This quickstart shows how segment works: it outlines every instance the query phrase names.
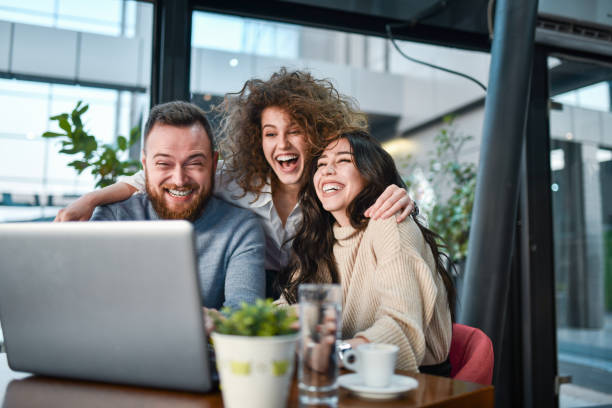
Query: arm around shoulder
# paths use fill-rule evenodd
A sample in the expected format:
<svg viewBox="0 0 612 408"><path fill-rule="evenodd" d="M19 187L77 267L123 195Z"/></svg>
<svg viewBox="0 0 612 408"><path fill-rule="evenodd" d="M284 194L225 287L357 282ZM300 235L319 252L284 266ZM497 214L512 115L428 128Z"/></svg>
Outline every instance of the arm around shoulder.
<svg viewBox="0 0 612 408"><path fill-rule="evenodd" d="M146 184L144 170L140 170L134 174L130 176L124 176L119 178L117 184L123 183L129 186L132 194L136 192L144 192L146 189Z"/></svg>
<svg viewBox="0 0 612 408"><path fill-rule="evenodd" d="M90 219L96 207L102 205L109 204L128 199L137 190L132 186L123 182L119 182L99 190L95 190L84 195L65 208L59 211L55 219L56 222L73 221L86 221Z"/></svg>

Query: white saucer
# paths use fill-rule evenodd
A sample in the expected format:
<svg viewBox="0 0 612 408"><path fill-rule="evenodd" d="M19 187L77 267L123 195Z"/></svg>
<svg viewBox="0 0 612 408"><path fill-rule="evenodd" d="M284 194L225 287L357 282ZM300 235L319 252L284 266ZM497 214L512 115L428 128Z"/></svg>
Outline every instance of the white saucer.
<svg viewBox="0 0 612 408"><path fill-rule="evenodd" d="M411 377L399 375L393 375L391 382L388 387L371 387L364 385L362 380L358 374L346 374L339 377L338 380L339 385L347 389L353 393L361 397L371 399L390 399L398 397L401 394L416 388L418 387L418 381Z"/></svg>

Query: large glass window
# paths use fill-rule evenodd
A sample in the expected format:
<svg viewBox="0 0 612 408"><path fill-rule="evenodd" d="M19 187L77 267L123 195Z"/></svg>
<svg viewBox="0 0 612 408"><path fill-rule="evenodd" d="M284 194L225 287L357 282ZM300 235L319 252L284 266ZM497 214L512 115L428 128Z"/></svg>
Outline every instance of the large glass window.
<svg viewBox="0 0 612 408"><path fill-rule="evenodd" d="M87 169L81 176L67 164L76 158L59 152L60 146L56 139L45 139L40 136L46 131L58 131L57 122L48 120L51 116L71 111L79 100L90 106L84 117L86 129L102 143L114 143L118 135L128 136L132 127L140 125L149 107L150 62L152 35L153 5L136 1L106 0L87 2L68 0L56 0L29 2L0 0L0 30L4 29L9 35L0 39L0 49L6 50L6 55L0 53L0 110L4 113L0 128L0 222L52 218L58 210L77 196L94 188L95 179Z"/></svg>
<svg viewBox="0 0 612 408"><path fill-rule="evenodd" d="M282 67L309 70L315 77L331 79L340 92L353 97L369 117L372 135L383 141L408 179L411 174L428 171L431 158L428 153L435 150L434 136L446 126L442 120L446 114L457 112L452 126L455 131L475 137L462 145L460 159L472 163L477 163L483 117L484 92L479 87L464 79L406 60L385 39L316 28L196 11L193 15L191 75L191 91L193 101L205 108L218 103L225 93L239 91L246 80L255 77L264 79ZM485 84L488 80L489 54L407 42L397 41L405 53L423 60L467 73ZM420 188L413 191L420 197L432 189Z"/></svg>
<svg viewBox="0 0 612 408"><path fill-rule="evenodd" d="M286 58L297 58L299 49L299 27L294 25L267 22L259 20L202 12L195 12L193 16L192 47L242 53L248 54Z"/></svg>
<svg viewBox="0 0 612 408"><path fill-rule="evenodd" d="M116 36L127 36L131 37L135 36L137 1L109 0L91 2L79 0L40 0L32 1L10 0L0 0L0 20L42 26L52 27L76 31Z"/></svg>
<svg viewBox="0 0 612 408"><path fill-rule="evenodd" d="M564 407L612 404L612 159L612 113L610 107L610 82L601 81L602 77L612 77L612 68L560 57L549 60L551 98L552 100L550 117L554 256L556 288L558 360L560 375L571 375L572 383L561 386L560 405Z"/></svg>

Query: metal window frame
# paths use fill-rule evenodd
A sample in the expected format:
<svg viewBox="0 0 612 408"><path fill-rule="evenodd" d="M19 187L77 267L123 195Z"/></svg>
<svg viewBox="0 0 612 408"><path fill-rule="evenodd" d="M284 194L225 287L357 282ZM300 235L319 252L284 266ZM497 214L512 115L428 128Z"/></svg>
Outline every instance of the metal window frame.
<svg viewBox="0 0 612 408"><path fill-rule="evenodd" d="M557 351L553 233L550 154L548 57L549 50L545 47L536 46L534 50L530 99L526 129L526 136L521 169L521 196L519 206L519 217L520 229L517 242L521 293L517 300L521 305L520 318L522 322L521 329L521 355L516 357L522 365L523 378L520 385L523 391L523 407L558 407L558 398L556 386L557 368Z"/></svg>
<svg viewBox="0 0 612 408"><path fill-rule="evenodd" d="M386 37L385 24L405 24L409 18L391 20L387 18L328 8L282 1L268 0L193 0L194 9L213 12L301 25L312 27L373 36ZM394 35L397 39L414 41L436 45L442 45L471 50L488 52L490 48L490 41L487 35L472 33L454 29L436 27L415 22L400 28L393 28Z"/></svg>
<svg viewBox="0 0 612 408"><path fill-rule="evenodd" d="M612 58L606 55L536 44L532 72L532 81L522 173L522 184L520 210L521 231L520 235L522 290L522 351L521 360L525 368L522 386L525 391L524 407L558 407L560 378L558 370L554 251L552 196L552 171L550 165L551 136L550 131L550 92L548 58L561 56L599 64L611 64Z"/></svg>
<svg viewBox="0 0 612 408"><path fill-rule="evenodd" d="M175 100L189 100L190 92L190 72L192 16L193 6L190 0L154 0L154 19L151 76L151 106L158 104Z"/></svg>
<svg viewBox="0 0 612 408"><path fill-rule="evenodd" d="M190 72L192 13L197 10L296 24L313 27L382 37L386 37L385 23L402 23L404 20L390 20L383 18L306 5L269 0L140 0L154 3L154 24L151 81L151 106L173 100L190 100ZM398 39L484 52L488 52L490 48L489 36L450 29L445 29L419 24L394 29L394 36Z"/></svg>

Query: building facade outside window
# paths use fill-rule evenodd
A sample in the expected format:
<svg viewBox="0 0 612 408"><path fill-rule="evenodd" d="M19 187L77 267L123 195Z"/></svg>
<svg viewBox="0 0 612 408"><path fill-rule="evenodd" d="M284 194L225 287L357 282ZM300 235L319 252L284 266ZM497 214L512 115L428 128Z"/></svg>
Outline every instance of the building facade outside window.
<svg viewBox="0 0 612 408"><path fill-rule="evenodd" d="M60 147L55 139L42 139L41 134L48 130L57 132L56 123L49 120L51 116L71 111L79 100L91 107L84 117L87 130L102 143L113 143L118 135L129 136L129 130L145 119L149 106L149 95L153 22L153 4L134 1L110 0L91 2L60 0L25 2L13 0L0 0L0 108L4 118L0 126L0 222L53 218L56 212L76 196L94 188L94 178L87 169L80 177L68 164L74 157L59 153Z"/></svg>
<svg viewBox="0 0 612 408"><path fill-rule="evenodd" d="M553 233L556 294L556 312L559 374L572 376L572 383L561 386L561 395L566 397L565 407L584 406L586 402L605 405L612 403L612 312L612 112L610 101L610 82L587 77L586 73L612 72L609 67L563 57L550 57L548 62L551 94L550 127L552 185Z"/></svg>

